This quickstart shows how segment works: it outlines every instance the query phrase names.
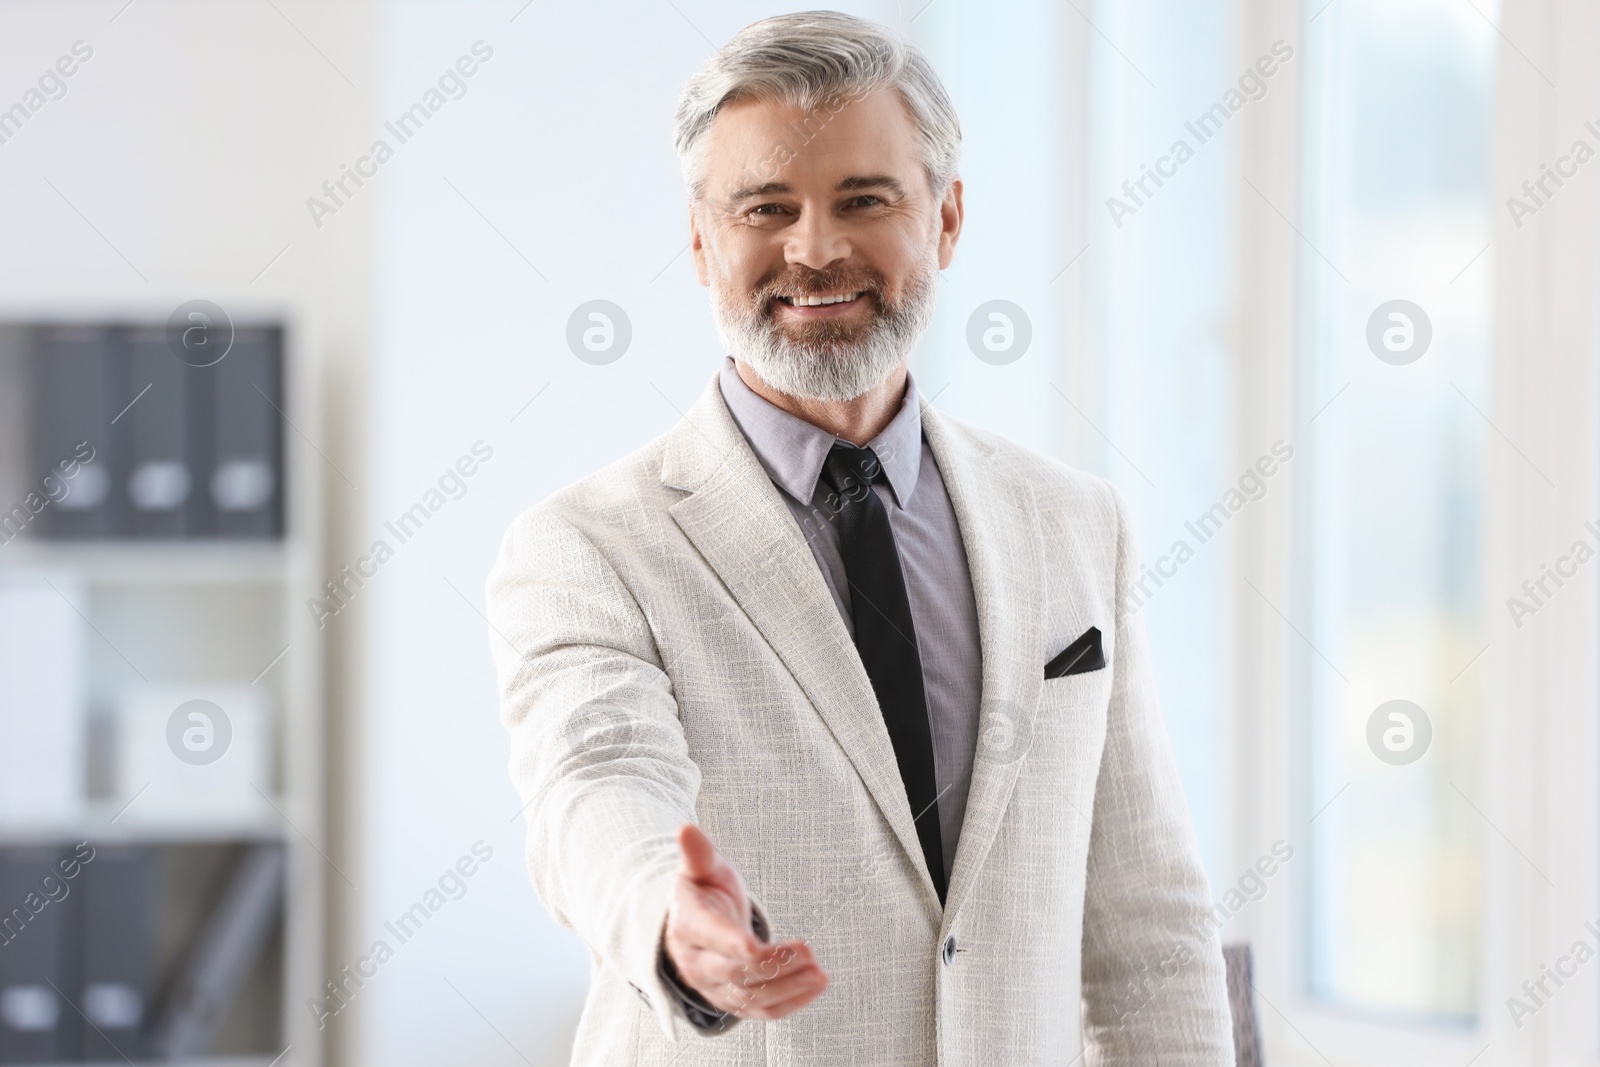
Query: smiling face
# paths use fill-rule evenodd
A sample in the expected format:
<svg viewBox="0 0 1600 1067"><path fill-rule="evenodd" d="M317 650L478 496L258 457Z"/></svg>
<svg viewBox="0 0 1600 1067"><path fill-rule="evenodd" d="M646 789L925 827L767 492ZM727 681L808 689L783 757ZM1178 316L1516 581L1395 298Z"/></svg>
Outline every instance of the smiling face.
<svg viewBox="0 0 1600 1067"><path fill-rule="evenodd" d="M693 249L700 281L710 288L714 319L728 351L779 392L811 400L851 400L879 384L903 362L931 319L939 269L949 265L961 224L961 182L956 181L937 198L930 188L915 127L897 91L884 90L842 103L809 110L778 102L746 100L728 104L718 114L702 145L703 194L692 213Z"/></svg>

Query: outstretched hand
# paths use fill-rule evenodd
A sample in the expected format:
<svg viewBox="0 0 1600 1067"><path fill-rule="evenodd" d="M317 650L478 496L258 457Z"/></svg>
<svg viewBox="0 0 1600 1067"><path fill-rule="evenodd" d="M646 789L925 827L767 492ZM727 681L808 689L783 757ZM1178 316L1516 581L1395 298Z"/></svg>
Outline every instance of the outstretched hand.
<svg viewBox="0 0 1600 1067"><path fill-rule="evenodd" d="M742 1018L771 1020L783 1018L804 1008L824 992L829 980L803 940L792 940L773 945L758 939L752 930L750 905L740 873L719 853L708 837L694 824L685 824L678 832L681 859L663 937L666 950L682 979L716 1009Z"/></svg>

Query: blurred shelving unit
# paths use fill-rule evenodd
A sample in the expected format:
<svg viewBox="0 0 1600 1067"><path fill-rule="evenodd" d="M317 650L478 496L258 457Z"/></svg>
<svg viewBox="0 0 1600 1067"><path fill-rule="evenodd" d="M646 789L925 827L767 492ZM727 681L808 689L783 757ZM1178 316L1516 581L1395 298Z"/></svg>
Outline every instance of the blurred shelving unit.
<svg viewBox="0 0 1600 1067"><path fill-rule="evenodd" d="M0 646L0 776L32 755L37 738L73 737L71 803L33 805L27 792L0 792L0 1063L182 1062L233 1067L319 1067L324 1057L316 1016L306 1006L324 997L325 888L341 875L326 856L322 642L304 601L321 586L322 458L293 427L319 425L319 407L296 326L277 317L229 323L229 332L275 348L276 388L257 388L262 408L249 418L270 418L276 518L266 533L216 530L157 536L58 537L41 521L3 523L52 469L41 453L38 420L53 417L36 381L49 330L160 338L168 316L19 316L0 310L0 590L49 588L71 608L79 650L55 661L31 645L18 683L5 678L6 650ZM12 987L39 987L23 973L30 959L55 959L55 977L60 1029L51 1052L30 1058L26 1029L30 992L12 997ZM83 726L63 732L27 719L30 686L64 663L70 670ZM226 730L195 736L232 742L213 763L185 759L178 749L191 741L177 707L190 699L239 703ZM143 935L122 946L96 908L113 894L118 862L144 882ZM68 856L85 841L95 854L69 880L54 872L66 894L31 913L21 891L39 882L27 866ZM123 410L95 462L110 459L111 494L127 493L134 442ZM91 990L95 967L130 970L131 999ZM175 713L164 734L127 710L142 703ZM189 491L219 493L209 470L195 470ZM0 623L0 643L24 641L15 620ZM116 1019L119 1007L128 1026L106 1029L89 1021L89 1014ZM223 412L207 432L222 440L233 413ZM120 409L144 383L140 380L114 398ZM148 781L129 780L130 768L152 768ZM39 746L41 765L59 758Z"/></svg>

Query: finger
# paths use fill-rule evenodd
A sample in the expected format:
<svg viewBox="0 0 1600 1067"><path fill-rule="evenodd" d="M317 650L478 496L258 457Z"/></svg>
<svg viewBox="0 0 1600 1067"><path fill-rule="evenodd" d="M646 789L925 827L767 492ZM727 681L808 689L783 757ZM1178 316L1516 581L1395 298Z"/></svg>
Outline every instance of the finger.
<svg viewBox="0 0 1600 1067"><path fill-rule="evenodd" d="M814 956L808 944L800 940L790 940L777 945L764 948L760 956L750 967L763 980L770 981L784 974L791 973L816 963Z"/></svg>
<svg viewBox="0 0 1600 1067"><path fill-rule="evenodd" d="M678 831L678 842L682 857L681 872L695 882L717 880L723 873L722 869L726 864L711 841L699 827L691 823L685 823Z"/></svg>
<svg viewBox="0 0 1600 1067"><path fill-rule="evenodd" d="M771 981L719 983L711 986L720 1010L742 1015L749 1012L763 1010L803 995L816 993L826 987L827 979L818 968L813 965Z"/></svg>
<svg viewBox="0 0 1600 1067"><path fill-rule="evenodd" d="M699 984L724 984L751 989L772 983L786 976L816 965L807 948L803 953L790 946L785 946L755 959L737 959L713 952L697 952L691 946L687 961L680 960L674 953L674 961L686 976L692 974ZM685 971L685 962L690 969Z"/></svg>
<svg viewBox="0 0 1600 1067"><path fill-rule="evenodd" d="M735 1013L743 1017L762 1020L780 1019L799 1011L819 998L827 989L828 981L817 968L804 974L808 981L796 984L792 995L758 1003L743 1011Z"/></svg>
<svg viewBox="0 0 1600 1067"><path fill-rule="evenodd" d="M777 1021L801 1011L821 995L820 991L797 997L782 1004L752 1010L745 1013L732 1013L739 1017L756 1021Z"/></svg>
<svg viewBox="0 0 1600 1067"><path fill-rule="evenodd" d="M777 1021L801 1011L821 995L819 992L795 998L782 1004L749 1011L745 1013L733 1013L736 1017L745 1018L755 1021Z"/></svg>
<svg viewBox="0 0 1600 1067"><path fill-rule="evenodd" d="M761 980L753 982L744 981L736 984L737 994L744 997L748 1003L754 1006L770 1005L789 998L806 989L825 981L825 977L819 968L814 965L809 965L770 980Z"/></svg>

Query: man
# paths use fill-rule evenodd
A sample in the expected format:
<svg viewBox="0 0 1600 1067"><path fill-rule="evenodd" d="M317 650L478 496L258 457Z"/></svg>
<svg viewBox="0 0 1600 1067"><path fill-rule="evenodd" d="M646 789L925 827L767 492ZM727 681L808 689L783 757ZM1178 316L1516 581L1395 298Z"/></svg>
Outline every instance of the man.
<svg viewBox="0 0 1600 1067"><path fill-rule="evenodd" d="M879 27L839 13L813 12L765 20L743 30L687 83L678 112L677 145L690 191L693 256L728 354L698 402L666 436L530 509L511 527L487 587L513 777L526 804L529 871L543 903L590 946L594 969L573 1063L974 1065L1056 1063L1222 1066L1234 1062L1222 957L1207 920L1208 894L1156 700L1141 621L1121 599L1137 569L1127 510L1110 485L923 407L906 360L930 320L939 270L951 263L963 220L957 116L926 59Z"/></svg>

